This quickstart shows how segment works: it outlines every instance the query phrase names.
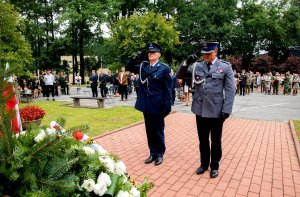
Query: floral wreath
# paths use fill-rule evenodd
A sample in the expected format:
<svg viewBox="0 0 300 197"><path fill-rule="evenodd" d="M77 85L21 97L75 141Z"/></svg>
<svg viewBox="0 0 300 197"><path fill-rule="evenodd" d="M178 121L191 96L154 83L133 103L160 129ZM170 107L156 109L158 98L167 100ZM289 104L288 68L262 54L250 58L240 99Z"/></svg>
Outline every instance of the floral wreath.
<svg viewBox="0 0 300 197"><path fill-rule="evenodd" d="M98 156L100 163L102 163L106 170L106 172L104 171L99 173L97 179L88 177L84 180L80 180L81 183L80 188L87 192L92 193L98 196L109 195L107 196L128 197L135 197L146 196L148 191L154 186L153 183L148 183L147 177L142 184L138 184L130 177L126 171L126 167L123 162L115 158L110 154L98 143L94 141L87 135L79 129L76 130L69 133L57 122L51 120L50 128L40 129L37 135L35 135L34 140L37 144L43 142L48 136L55 135L62 136L67 135L71 136L82 144L78 149L83 152L84 152L87 157L91 157ZM26 134L26 130L17 134L16 133L16 137Z"/></svg>

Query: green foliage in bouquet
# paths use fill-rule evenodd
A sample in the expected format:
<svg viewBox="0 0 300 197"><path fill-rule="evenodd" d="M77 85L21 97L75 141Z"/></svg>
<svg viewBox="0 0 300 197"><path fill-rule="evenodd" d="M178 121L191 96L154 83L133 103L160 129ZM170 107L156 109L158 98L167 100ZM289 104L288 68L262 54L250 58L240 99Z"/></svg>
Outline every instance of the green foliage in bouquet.
<svg viewBox="0 0 300 197"><path fill-rule="evenodd" d="M0 139L0 195L19 196L85 196L115 196L121 192L132 193L132 196L146 196L148 191L153 187L152 183L145 182L140 185L135 185L128 176L124 168L126 166L116 157L106 152L100 145L95 143L91 140L81 141L76 140L72 135L72 131L86 131L88 127L82 126L71 128L67 131L63 129L65 120L61 119L56 122L51 122L51 128L40 127L37 125L31 125L26 132L22 132L16 135L11 135L11 131L9 127L3 132L4 134ZM7 140L6 135L10 135L9 143ZM106 180L102 178L106 176Z"/></svg>

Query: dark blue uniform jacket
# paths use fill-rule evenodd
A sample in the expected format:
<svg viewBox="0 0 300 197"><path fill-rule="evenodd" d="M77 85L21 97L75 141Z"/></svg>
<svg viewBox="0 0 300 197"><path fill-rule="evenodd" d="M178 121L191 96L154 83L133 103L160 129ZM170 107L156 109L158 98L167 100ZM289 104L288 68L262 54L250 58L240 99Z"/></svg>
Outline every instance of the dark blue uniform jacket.
<svg viewBox="0 0 300 197"><path fill-rule="evenodd" d="M140 64L136 65L134 61L130 61L126 66L126 70L131 72L140 74L139 78L142 78L138 82L139 89L135 106L136 109L142 112L150 114L162 114L167 113L171 111L171 84L170 67L167 65L159 61L152 69L148 61L144 61ZM148 82L142 83L141 80L145 80L148 79Z"/></svg>

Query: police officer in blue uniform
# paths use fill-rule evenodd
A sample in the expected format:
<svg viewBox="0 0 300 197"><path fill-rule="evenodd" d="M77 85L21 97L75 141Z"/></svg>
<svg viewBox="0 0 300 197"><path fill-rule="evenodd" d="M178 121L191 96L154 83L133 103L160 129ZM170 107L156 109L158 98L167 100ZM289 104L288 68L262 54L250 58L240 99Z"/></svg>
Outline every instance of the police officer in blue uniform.
<svg viewBox="0 0 300 197"><path fill-rule="evenodd" d="M140 63L138 55L131 58L126 66L126 70L135 73L139 73L139 89L135 106L136 109L143 112L148 143L148 146L150 150L150 155L145 161L146 165L155 161L155 165L160 165L163 161L163 156L165 152L166 148L165 144L164 127L165 127L164 118L170 113L171 109L171 84L170 67L159 60L161 53L162 48L158 44L154 43L150 43L147 48L148 60L145 60Z"/></svg>
<svg viewBox="0 0 300 197"><path fill-rule="evenodd" d="M201 52L203 56L204 61L200 62L196 62L197 54L190 55L184 63L182 64L177 73L177 77L181 79L190 75L194 84L194 92L191 110L196 116L198 136L200 143L199 147L200 149L201 166L196 171L197 174L203 174L208 169L209 165L211 169L210 176L212 178L219 176L219 163L221 159L222 153L221 141L223 124L226 118L231 114L235 95L235 86L233 70L230 63L217 59L218 46L218 42L207 42L203 44ZM211 136L211 146L209 143L209 133ZM188 66L194 62L194 64L189 70Z"/></svg>

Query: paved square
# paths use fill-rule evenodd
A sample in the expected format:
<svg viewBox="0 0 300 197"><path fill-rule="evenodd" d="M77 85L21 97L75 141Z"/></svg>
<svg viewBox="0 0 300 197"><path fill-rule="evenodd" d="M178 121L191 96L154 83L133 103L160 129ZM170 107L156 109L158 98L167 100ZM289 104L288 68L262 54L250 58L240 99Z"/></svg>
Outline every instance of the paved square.
<svg viewBox="0 0 300 197"><path fill-rule="evenodd" d="M181 196L285 196L300 196L300 168L289 124L285 122L264 121L235 118L230 118L225 121L222 140L223 156L220 165L220 175L214 179L209 179L209 170L202 175L196 175L195 171L200 164L199 159L199 145L194 115L185 113L175 113L170 115L166 119L166 128L165 132L166 144L167 149L164 158L163 164L159 166L152 164L147 165L143 162L149 155L144 124L140 124L111 134L96 138L101 145L110 152L117 154L120 158L127 165L127 170L131 177L141 183L144 177L149 177L150 181L154 182L155 186L150 192L148 196Z"/></svg>

